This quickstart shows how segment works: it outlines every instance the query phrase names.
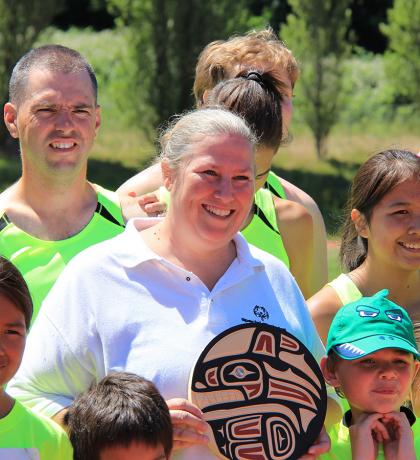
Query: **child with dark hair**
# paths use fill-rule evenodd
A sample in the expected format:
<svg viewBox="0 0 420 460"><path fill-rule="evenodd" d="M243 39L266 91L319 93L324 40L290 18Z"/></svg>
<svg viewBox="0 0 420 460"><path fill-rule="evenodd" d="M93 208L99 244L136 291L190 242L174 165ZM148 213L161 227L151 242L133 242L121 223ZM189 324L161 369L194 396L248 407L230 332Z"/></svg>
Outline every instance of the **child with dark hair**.
<svg viewBox="0 0 420 460"><path fill-rule="evenodd" d="M65 417L74 451L74 460L123 460L127 459L160 460L168 459L172 449L172 427L169 411L166 403L154 385L149 381L134 374L123 372L116 372L109 375L76 398Z"/></svg>
<svg viewBox="0 0 420 460"><path fill-rule="evenodd" d="M420 344L420 158L410 151L393 149L378 153L363 163L354 178L349 197L343 229L340 256L344 272L309 299L307 303L318 332L324 343L333 317L343 305L373 294L384 288L389 289L389 298L398 305L404 305L413 323L417 346ZM410 396L416 416L420 416L420 377L414 380Z"/></svg>
<svg viewBox="0 0 420 460"><path fill-rule="evenodd" d="M412 411L403 405L407 401L414 376L418 370L420 355L415 341L412 322L404 309L387 298L388 290L383 290L371 297L364 297L341 308L333 319L328 336L326 349L328 356L321 359L321 367L326 381L343 397L347 398L350 408L345 414L342 421L330 428L331 450L320 457L325 460L415 460L420 452L420 440L418 423Z"/></svg>
<svg viewBox="0 0 420 460"><path fill-rule="evenodd" d="M55 423L42 415L36 414L14 399L5 390L5 386L12 378L18 369L23 355L27 333L31 319L33 308L28 288L21 274L14 265L5 258L0 256L0 459L7 459L70 460L72 456L70 444L64 431Z"/></svg>

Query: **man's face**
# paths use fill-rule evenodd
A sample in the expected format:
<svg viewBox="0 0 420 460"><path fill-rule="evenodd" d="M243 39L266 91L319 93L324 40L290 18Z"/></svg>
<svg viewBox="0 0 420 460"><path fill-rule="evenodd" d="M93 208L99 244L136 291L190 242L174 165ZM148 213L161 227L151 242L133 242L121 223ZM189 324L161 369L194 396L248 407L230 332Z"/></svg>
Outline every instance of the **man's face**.
<svg viewBox="0 0 420 460"><path fill-rule="evenodd" d="M29 75L25 92L22 96L22 100L18 105L9 103L5 107L5 121L12 136L19 139L22 157L23 171L29 173L36 170L44 175L59 174L64 171L74 171L79 172L86 164L87 156L90 151L100 123L100 110L96 104L91 81L87 72L65 73L51 71L43 69L33 69Z"/></svg>

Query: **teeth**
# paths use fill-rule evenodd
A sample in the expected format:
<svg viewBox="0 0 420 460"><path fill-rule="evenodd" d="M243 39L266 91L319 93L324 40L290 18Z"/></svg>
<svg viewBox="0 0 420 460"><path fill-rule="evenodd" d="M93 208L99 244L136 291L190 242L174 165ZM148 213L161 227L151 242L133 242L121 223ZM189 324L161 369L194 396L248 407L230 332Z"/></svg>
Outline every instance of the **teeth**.
<svg viewBox="0 0 420 460"><path fill-rule="evenodd" d="M401 245L407 248L412 249L420 249L420 242L419 244L409 243L401 243Z"/></svg>
<svg viewBox="0 0 420 460"><path fill-rule="evenodd" d="M52 145L53 148L64 149L70 148L74 146L74 143L55 142L54 142Z"/></svg>
<svg viewBox="0 0 420 460"><path fill-rule="evenodd" d="M206 204L205 209L208 211L218 216L225 217L231 214L231 211L229 210L222 210L222 209L207 205Z"/></svg>

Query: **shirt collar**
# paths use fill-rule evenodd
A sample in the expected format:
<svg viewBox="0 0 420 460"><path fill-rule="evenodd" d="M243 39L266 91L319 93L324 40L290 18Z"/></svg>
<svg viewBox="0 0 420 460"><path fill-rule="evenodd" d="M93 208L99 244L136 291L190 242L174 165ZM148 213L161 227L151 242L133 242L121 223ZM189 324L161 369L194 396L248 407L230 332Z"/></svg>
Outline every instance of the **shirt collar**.
<svg viewBox="0 0 420 460"><path fill-rule="evenodd" d="M123 266L130 268L149 260L163 260L163 258L151 250L146 244L140 234L138 228L147 228L160 222L163 218L147 217L142 218L134 218L129 220L123 233L114 238L114 246L113 251L114 255ZM264 265L262 261L251 254L250 248L244 237L238 232L233 239L236 246L237 258L240 265L244 265L252 267L263 267Z"/></svg>

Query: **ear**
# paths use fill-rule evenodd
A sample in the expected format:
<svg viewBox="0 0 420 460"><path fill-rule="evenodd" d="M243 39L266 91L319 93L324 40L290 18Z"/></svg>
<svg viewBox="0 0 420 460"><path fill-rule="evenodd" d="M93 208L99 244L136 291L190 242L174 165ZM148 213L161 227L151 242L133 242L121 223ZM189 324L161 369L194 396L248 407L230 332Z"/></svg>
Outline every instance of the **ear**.
<svg viewBox="0 0 420 460"><path fill-rule="evenodd" d="M419 373L420 366L420 362L417 360L415 360L414 365L413 379L414 381L414 379Z"/></svg>
<svg viewBox="0 0 420 460"><path fill-rule="evenodd" d="M202 106L206 106L208 101L209 94L209 90L207 88L203 93L201 100L200 107Z"/></svg>
<svg viewBox="0 0 420 460"><path fill-rule="evenodd" d="M174 181L174 172L172 168L169 165L167 161L163 160L162 162L161 160L161 167L163 182L163 184L168 191L171 191Z"/></svg>
<svg viewBox="0 0 420 460"><path fill-rule="evenodd" d="M98 105L95 109L95 135L97 135L99 128L101 124L101 106Z"/></svg>
<svg viewBox="0 0 420 460"><path fill-rule="evenodd" d="M4 109L4 121L7 128L11 136L16 139L19 137L19 134L17 126L17 109L15 105L9 102L5 104Z"/></svg>
<svg viewBox="0 0 420 460"><path fill-rule="evenodd" d="M332 371L327 364L328 359L329 358L325 356L321 359L320 364L321 370L325 380L328 384L334 388L336 388L340 387L340 382L335 371Z"/></svg>
<svg viewBox="0 0 420 460"><path fill-rule="evenodd" d="M352 209L351 214L351 219L355 226L357 233L362 237L367 238L368 234L368 225L365 217L360 211L356 209Z"/></svg>

